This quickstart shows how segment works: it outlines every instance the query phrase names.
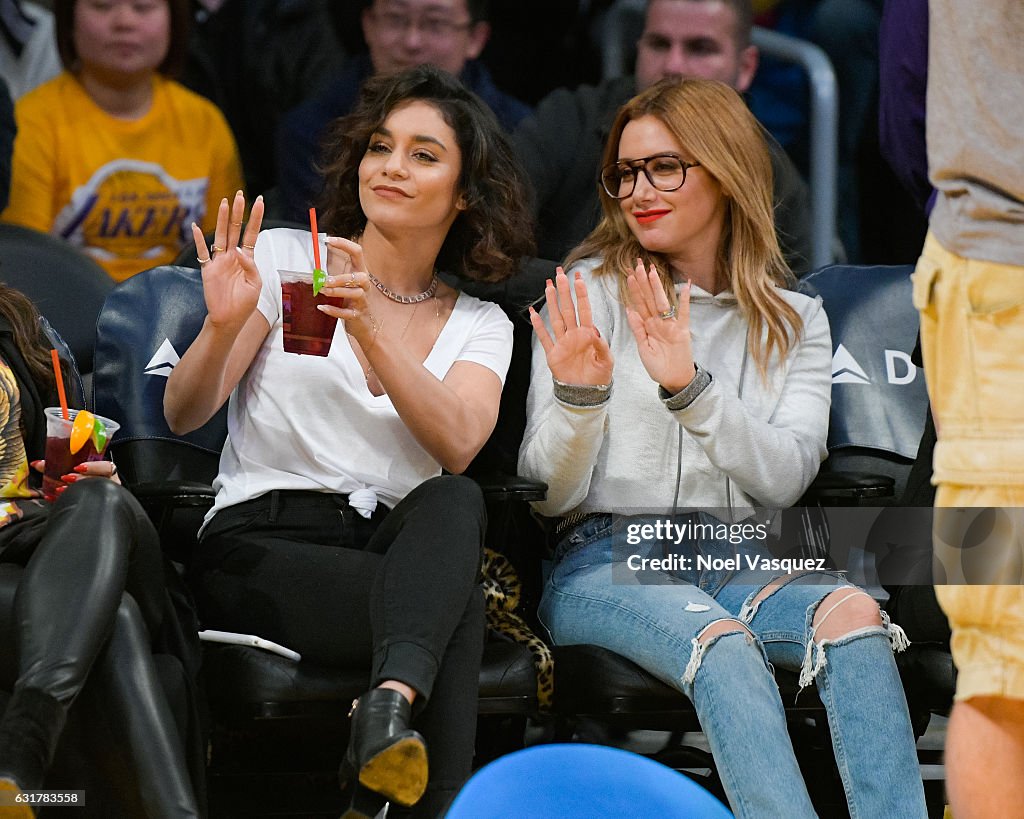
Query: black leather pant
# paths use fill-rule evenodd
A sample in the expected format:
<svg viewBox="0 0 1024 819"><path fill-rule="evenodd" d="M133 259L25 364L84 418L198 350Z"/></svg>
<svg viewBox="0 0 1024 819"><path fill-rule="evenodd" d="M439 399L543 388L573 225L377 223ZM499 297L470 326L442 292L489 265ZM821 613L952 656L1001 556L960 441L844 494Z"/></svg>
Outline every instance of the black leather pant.
<svg viewBox="0 0 1024 819"><path fill-rule="evenodd" d="M106 480L90 479L73 484L52 507L35 550L9 549L0 555L0 686L40 690L69 708L82 693L80 707L99 711L120 746L128 751L148 817L199 816L183 753L183 743L157 677L149 643L162 618L164 591L159 539L141 507L128 492ZM31 525L27 520L13 525Z"/></svg>

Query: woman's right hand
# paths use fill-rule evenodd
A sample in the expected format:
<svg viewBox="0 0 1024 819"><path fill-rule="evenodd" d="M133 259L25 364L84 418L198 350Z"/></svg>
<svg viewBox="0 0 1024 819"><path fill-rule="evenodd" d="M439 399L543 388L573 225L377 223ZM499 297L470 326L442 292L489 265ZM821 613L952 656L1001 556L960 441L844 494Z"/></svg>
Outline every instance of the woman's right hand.
<svg viewBox="0 0 1024 819"><path fill-rule="evenodd" d="M261 279L253 258L253 251L262 221L264 208L262 196L255 199L243 237L241 228L245 207L245 199L242 192L238 190L230 207L226 198L220 202L213 245L208 249L202 230L193 222L192 230L202 274L204 295L208 312L208 322L216 327L239 331L256 308L261 289Z"/></svg>
<svg viewBox="0 0 1024 819"><path fill-rule="evenodd" d="M540 315L530 306L530 320L540 343L545 352L548 365L554 378L566 384L594 386L611 384L614 360L608 345L594 325L586 285L578 270L573 283L576 294L576 306L571 298L568 278L560 266L556 271L555 284L548 280L545 290L546 303L552 330L550 334Z"/></svg>

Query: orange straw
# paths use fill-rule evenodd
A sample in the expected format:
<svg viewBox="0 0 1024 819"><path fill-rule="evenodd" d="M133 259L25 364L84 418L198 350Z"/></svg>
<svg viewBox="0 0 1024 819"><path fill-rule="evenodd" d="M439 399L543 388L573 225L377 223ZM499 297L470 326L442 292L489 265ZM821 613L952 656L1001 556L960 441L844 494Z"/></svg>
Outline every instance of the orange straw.
<svg viewBox="0 0 1024 819"><path fill-rule="evenodd" d="M315 208L309 208L309 214L311 231L313 238L313 248L315 265L315 269L321 269L321 263L319 246L316 211Z"/></svg>
<svg viewBox="0 0 1024 819"><path fill-rule="evenodd" d="M64 420L69 420L69 414L67 401L58 353L57 349L51 349L51 357L53 365L58 393Z"/></svg>

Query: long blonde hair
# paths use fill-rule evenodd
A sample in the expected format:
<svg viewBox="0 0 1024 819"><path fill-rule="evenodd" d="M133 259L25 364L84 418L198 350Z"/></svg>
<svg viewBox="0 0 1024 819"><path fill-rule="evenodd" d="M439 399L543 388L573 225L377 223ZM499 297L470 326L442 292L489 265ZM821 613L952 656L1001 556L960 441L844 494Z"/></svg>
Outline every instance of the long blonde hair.
<svg viewBox="0 0 1024 819"><path fill-rule="evenodd" d="M696 162L718 182L726 199L726 216L716 263L716 279L727 282L748 322L747 346L763 378L773 354L784 360L803 328L800 316L779 293L777 287L791 287L795 282L779 247L774 225L772 167L763 130L735 89L714 80L669 80L660 82L633 98L619 111L606 144L602 166L617 161L621 134L630 121L651 115L661 121ZM585 258L599 257L601 261L594 274L618 277L620 300L627 301L626 281L638 258L657 267L671 303L676 303L667 256L645 250L628 227L618 201L608 196L598 184L603 216L597 227L568 256L566 268Z"/></svg>

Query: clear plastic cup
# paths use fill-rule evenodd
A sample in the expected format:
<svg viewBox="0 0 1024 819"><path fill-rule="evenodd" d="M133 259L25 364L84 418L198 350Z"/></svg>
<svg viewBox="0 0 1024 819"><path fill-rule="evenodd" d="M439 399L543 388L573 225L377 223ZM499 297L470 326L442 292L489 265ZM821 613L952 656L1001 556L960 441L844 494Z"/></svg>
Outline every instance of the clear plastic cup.
<svg viewBox="0 0 1024 819"><path fill-rule="evenodd" d="M317 309L317 305L328 304L341 308L346 307L346 299L339 297L329 297L322 294L313 295L313 273L279 270L282 295L283 341L285 352L308 355L328 356L338 320Z"/></svg>
<svg viewBox="0 0 1024 819"><path fill-rule="evenodd" d="M73 422L80 410L70 409L68 413L68 419L64 419L61 407L49 407L44 410L47 428L43 485L44 496L49 500L55 500L57 487L62 485L61 476L74 472L74 467L83 462L103 460L110 440L120 427L119 423L98 415L94 416L105 425L106 437L102 449L97 449L92 435L76 453L70 451L70 440Z"/></svg>

